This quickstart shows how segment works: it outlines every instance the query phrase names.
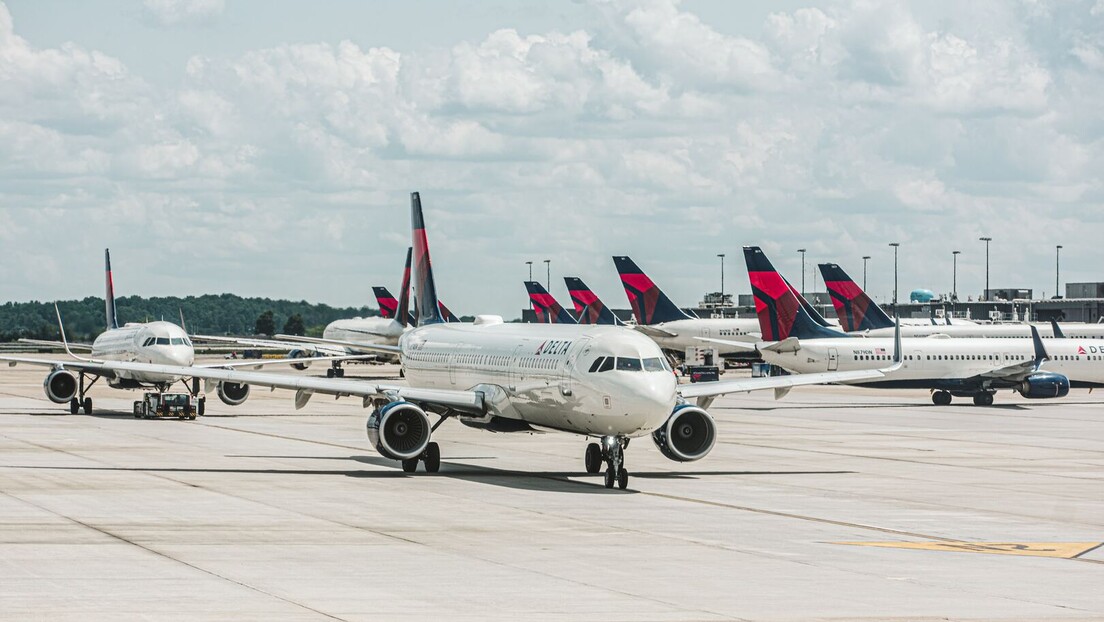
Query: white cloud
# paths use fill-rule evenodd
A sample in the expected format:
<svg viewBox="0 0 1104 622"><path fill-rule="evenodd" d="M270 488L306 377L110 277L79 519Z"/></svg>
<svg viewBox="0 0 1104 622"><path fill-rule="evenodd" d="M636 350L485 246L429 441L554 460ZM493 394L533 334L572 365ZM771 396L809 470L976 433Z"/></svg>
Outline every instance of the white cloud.
<svg viewBox="0 0 1104 622"><path fill-rule="evenodd" d="M143 5L147 15L153 22L163 26L194 25L208 24L221 15L224 9L224 0L143 0Z"/></svg>

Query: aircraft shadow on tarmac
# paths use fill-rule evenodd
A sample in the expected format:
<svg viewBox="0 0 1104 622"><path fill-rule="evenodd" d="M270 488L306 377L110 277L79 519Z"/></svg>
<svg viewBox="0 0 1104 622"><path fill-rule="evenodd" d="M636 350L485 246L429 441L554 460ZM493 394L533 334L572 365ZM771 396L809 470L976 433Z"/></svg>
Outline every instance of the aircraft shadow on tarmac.
<svg viewBox="0 0 1104 622"><path fill-rule="evenodd" d="M930 403L872 403L852 404L848 403L818 404L806 404L791 403L785 404L763 406L713 407L711 411L729 410L734 411L752 411L763 412L793 410L843 410L866 409L897 409L932 408L937 407ZM969 402L953 403L946 406L937 406L941 409L956 408L967 408L978 409L979 412L995 410L1029 411L1033 410L1030 406L1021 404L1002 404L998 403L988 406L976 406ZM1063 402L1063 405L1090 404L1096 404L1096 402Z"/></svg>
<svg viewBox="0 0 1104 622"><path fill-rule="evenodd" d="M401 471L394 461L372 456L231 456L226 457L274 459L345 460L382 467L387 470L279 469L156 467L98 467L19 465L0 465L0 469L5 468L36 470L123 472L163 474L211 473L242 474L339 476L368 479L381 479L433 477L444 477L520 490L585 494L608 493L603 484L601 475L584 475L578 471L516 471L442 461L440 473L434 474L408 474ZM716 471L659 472L632 472L631 477L656 480L679 479L689 480L713 476L814 475L846 475L855 471ZM621 493L633 493L638 492L629 488ZM587 476L588 480L573 479Z"/></svg>

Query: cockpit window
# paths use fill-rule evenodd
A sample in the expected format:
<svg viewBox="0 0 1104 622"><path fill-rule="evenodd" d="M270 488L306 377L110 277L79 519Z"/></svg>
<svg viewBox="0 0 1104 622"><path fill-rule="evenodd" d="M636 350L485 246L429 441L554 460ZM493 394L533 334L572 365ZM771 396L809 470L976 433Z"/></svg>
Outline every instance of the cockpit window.
<svg viewBox="0 0 1104 622"><path fill-rule="evenodd" d="M642 364L640 359L632 358L618 357L616 361L616 369L620 371L642 371Z"/></svg>
<svg viewBox="0 0 1104 622"><path fill-rule="evenodd" d="M171 338L171 344L174 345L184 345L186 341L182 338Z"/></svg>
<svg viewBox="0 0 1104 622"><path fill-rule="evenodd" d="M649 372L666 371L663 359L656 357L643 359L643 364L644 370Z"/></svg>
<svg viewBox="0 0 1104 622"><path fill-rule="evenodd" d="M601 366L598 370L600 372L604 372L612 370L614 368L615 358L613 357L605 357L603 362Z"/></svg>
<svg viewBox="0 0 1104 622"><path fill-rule="evenodd" d="M592 364L589 369L589 373L595 373L604 361L606 357L598 357Z"/></svg>
<svg viewBox="0 0 1104 622"><path fill-rule="evenodd" d="M147 347L153 345L156 341L154 337L149 337L144 341L143 346L143 347Z"/></svg>
<svg viewBox="0 0 1104 622"><path fill-rule="evenodd" d="M159 345L170 345L170 339L166 337L160 337L156 339L156 344Z"/></svg>

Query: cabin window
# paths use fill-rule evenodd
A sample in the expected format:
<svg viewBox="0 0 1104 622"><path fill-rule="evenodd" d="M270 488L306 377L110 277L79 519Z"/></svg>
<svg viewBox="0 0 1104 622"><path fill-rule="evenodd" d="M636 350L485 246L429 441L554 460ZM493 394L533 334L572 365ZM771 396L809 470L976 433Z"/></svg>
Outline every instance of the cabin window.
<svg viewBox="0 0 1104 622"><path fill-rule="evenodd" d="M612 370L614 368L615 358L613 357L605 357L602 364L598 370L600 372L604 372Z"/></svg>
<svg viewBox="0 0 1104 622"><path fill-rule="evenodd" d="M661 371L665 371L665 367L663 364L662 359L658 357L650 358L643 359L643 366L645 371L654 372Z"/></svg>
<svg viewBox="0 0 1104 622"><path fill-rule="evenodd" d="M616 361L616 369L620 371L642 371L642 364L640 359L634 358L618 357Z"/></svg>

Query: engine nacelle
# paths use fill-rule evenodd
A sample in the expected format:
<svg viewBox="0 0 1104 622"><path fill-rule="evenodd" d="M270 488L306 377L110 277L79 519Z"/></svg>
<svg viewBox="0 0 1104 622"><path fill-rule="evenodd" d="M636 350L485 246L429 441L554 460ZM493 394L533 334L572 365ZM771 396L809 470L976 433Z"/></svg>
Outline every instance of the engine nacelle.
<svg viewBox="0 0 1104 622"><path fill-rule="evenodd" d="M52 372L47 376L44 382L44 388L46 395L50 401L59 404L67 403L76 396L78 389L78 382L74 375L68 371L59 369Z"/></svg>
<svg viewBox="0 0 1104 622"><path fill-rule="evenodd" d="M217 389L217 394L221 401L227 405L232 406L236 406L245 402L248 397L250 390L250 386L246 384L242 384L225 382L219 382Z"/></svg>
<svg viewBox="0 0 1104 622"><path fill-rule="evenodd" d="M298 349L294 349L289 352L288 358L310 358L313 356L310 352ZM308 361L307 362L297 363L292 363L291 367L298 370L306 370L312 362Z"/></svg>
<svg viewBox="0 0 1104 622"><path fill-rule="evenodd" d="M1050 372L1037 372L1027 377L1017 389L1023 397L1033 399L1056 398L1064 397L1069 393L1070 385L1069 378L1061 374Z"/></svg>
<svg viewBox="0 0 1104 622"><path fill-rule="evenodd" d="M710 415L702 408L688 404L676 406L672 414L663 426L653 432L652 439L663 455L669 459L680 462L696 461L706 456L714 446L717 435L716 424Z"/></svg>
<svg viewBox="0 0 1104 622"><path fill-rule="evenodd" d="M367 435L374 448L385 457L397 460L406 460L416 458L424 452L430 441L432 425L425 411L413 403L402 401L394 401L374 410L369 417L367 423Z"/></svg>

